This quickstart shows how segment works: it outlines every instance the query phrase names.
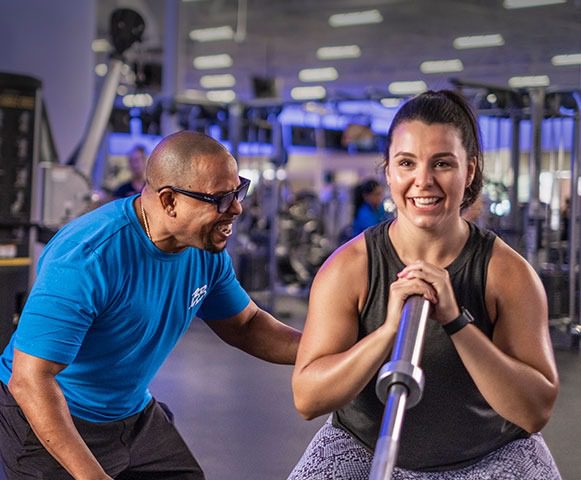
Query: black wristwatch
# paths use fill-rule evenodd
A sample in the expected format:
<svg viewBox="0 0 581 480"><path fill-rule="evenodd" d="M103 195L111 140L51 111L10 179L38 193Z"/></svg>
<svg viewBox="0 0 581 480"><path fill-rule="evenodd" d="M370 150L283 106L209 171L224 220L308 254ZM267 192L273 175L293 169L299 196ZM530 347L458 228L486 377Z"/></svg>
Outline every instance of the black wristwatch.
<svg viewBox="0 0 581 480"><path fill-rule="evenodd" d="M455 319L447 324L443 325L443 328L448 335L450 336L456 333L470 323L474 323L474 318L466 308L461 307L461 312L459 316Z"/></svg>

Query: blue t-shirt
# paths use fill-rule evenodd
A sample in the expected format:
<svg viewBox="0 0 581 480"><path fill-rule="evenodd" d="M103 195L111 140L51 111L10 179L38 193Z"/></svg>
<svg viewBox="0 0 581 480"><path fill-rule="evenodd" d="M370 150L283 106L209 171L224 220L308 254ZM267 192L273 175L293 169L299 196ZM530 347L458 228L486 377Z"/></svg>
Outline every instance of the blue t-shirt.
<svg viewBox="0 0 581 480"><path fill-rule="evenodd" d="M14 347L31 355L67 365L56 377L73 415L92 422L104 422L122 419L141 411L152 398L147 385L195 317L210 320L224 319L240 313L248 304L250 299L235 277L230 257L226 252L210 253L193 247L176 254L162 252L151 243L139 223L133 207L134 196L112 202L73 221L61 229L47 245L38 263L38 276L22 313L18 327L0 359L0 380L8 384L11 374Z"/></svg>
<svg viewBox="0 0 581 480"><path fill-rule="evenodd" d="M382 204L375 209L370 205L368 203L364 202L357 211L352 225L352 236L356 236L362 232L367 228L375 225L389 218L389 217Z"/></svg>

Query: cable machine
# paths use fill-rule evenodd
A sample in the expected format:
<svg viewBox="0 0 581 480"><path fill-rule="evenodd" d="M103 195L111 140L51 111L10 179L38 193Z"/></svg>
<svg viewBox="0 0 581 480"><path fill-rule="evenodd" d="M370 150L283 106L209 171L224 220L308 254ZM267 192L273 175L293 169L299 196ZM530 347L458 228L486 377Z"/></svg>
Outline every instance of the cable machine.
<svg viewBox="0 0 581 480"><path fill-rule="evenodd" d="M506 180L510 204L510 212L498 212L495 205L488 205L488 216L504 213L503 218L490 222L492 228L527 259L538 273L546 289L549 306L549 317L554 339L558 344L564 341L577 350L581 333L580 292L580 249L581 184L579 170L581 93L577 91L558 91L540 88L514 90L455 79L451 82L473 102L478 111L482 126L492 117L505 119L509 122L510 138L508 146L510 153L510 169L502 175Z"/></svg>

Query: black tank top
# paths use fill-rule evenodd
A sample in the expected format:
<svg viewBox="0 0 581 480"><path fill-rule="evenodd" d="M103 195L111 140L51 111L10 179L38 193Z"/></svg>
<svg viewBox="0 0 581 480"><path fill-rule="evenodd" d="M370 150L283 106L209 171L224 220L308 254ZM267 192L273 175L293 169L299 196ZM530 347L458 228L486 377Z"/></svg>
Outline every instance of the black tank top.
<svg viewBox="0 0 581 480"><path fill-rule="evenodd" d="M480 393L464 366L450 339L438 323L430 320L427 327L421 365L425 378L425 385L421 402L405 412L397 465L406 469L431 471L448 470L473 464L489 453L515 439L529 437L528 433L500 416L492 409ZM493 326L485 306L486 273L495 237L492 233L471 224L469 238L458 257L447 267L459 305L467 308L475 318L475 322L488 338L492 338ZM390 285L405 266L397 254L388 236L388 221L367 230L365 236L368 255L369 293L359 319L359 340L383 324L387 311L387 299ZM374 451L384 409L375 392L376 375L354 400L333 414L333 424L344 429L370 450Z"/></svg>

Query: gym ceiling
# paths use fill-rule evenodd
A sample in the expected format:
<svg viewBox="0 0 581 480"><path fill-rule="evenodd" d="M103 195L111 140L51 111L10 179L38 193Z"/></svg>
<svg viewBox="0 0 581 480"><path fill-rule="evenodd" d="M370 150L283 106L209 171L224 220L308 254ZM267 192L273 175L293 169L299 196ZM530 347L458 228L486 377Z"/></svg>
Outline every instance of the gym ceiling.
<svg viewBox="0 0 581 480"><path fill-rule="evenodd" d="M397 97L403 95L393 86L394 82L424 81L427 88L436 89L450 87L449 79L454 78L502 87L519 87L511 77L533 77L532 81L556 90L581 88L581 0L552 0L555 4L524 8L507 8L514 0L172 0L179 13L173 27L177 33L177 92L198 96L212 90L233 90L237 98L244 101L256 97L258 88L274 88L264 96L278 95L284 100L290 100L293 87L312 86L323 87L326 99ZM146 24L144 42L140 48L131 52L128 58L146 67L153 78L160 72L155 67L163 64L165 0L100 0L97 4L97 38L107 37L109 15L116 8L125 7L135 9L144 17ZM331 16L350 12L366 12L374 23L333 27L330 22L339 23L346 17ZM231 66L202 69L194 68L194 59L218 54L230 56L223 57ZM456 48L457 38L486 35L496 46L473 48ZM353 58L321 59L321 47L348 46ZM191 40L205 33L191 34L192 30L200 30L221 27L215 34L233 38L210 41ZM452 60L443 66L451 71L428 74L429 67L438 69L442 64L425 64L425 62ZM276 85L254 85L253 77L278 80ZM155 95L156 79L150 78L146 87ZM309 80L309 75L324 74L329 80ZM97 63L106 61L106 53L97 53ZM322 69L322 72L298 73L304 69ZM221 87L212 87L212 79L217 82Z"/></svg>

